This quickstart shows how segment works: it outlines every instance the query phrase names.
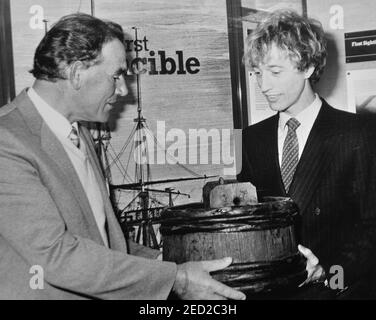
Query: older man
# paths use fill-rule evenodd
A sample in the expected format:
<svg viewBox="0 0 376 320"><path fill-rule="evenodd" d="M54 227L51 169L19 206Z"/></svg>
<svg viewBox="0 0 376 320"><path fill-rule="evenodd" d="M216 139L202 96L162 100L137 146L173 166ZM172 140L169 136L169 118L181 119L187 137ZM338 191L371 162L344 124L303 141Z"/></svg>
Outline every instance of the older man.
<svg viewBox="0 0 376 320"><path fill-rule="evenodd" d="M180 265L153 259L160 253L134 244L127 245L111 207L90 136L87 130L80 125L80 121L106 122L118 96L123 96L128 93L124 77L126 66L123 32L120 26L83 14L74 14L60 19L43 38L36 51L32 73L37 78L32 87L25 90L10 103L0 109L0 299L166 299L172 290L181 299L243 299L245 295L212 279L208 272L224 268L232 262L229 258L203 262L190 262ZM39 271L43 281L37 285L33 281L33 271Z"/></svg>

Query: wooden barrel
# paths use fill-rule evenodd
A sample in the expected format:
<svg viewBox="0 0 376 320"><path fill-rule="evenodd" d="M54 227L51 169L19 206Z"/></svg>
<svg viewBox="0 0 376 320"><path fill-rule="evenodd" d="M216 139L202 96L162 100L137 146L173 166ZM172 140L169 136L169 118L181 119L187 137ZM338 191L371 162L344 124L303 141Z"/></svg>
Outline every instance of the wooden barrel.
<svg viewBox="0 0 376 320"><path fill-rule="evenodd" d="M226 284L250 294L297 287L306 278L305 261L298 252L295 234L296 219L298 215L298 209L295 203L289 198L268 198L263 202L252 205L214 209L205 209L203 203L196 203L168 208L162 214L162 221L160 230L163 237L163 260L179 263L190 261L198 261L232 257L233 261L232 265L223 270L212 273L213 277Z"/></svg>

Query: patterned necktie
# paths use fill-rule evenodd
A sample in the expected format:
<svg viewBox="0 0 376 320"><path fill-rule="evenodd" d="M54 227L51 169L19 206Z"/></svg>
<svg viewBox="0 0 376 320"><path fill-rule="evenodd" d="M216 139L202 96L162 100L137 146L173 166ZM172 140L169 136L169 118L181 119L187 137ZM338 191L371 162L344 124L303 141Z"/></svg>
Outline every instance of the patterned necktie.
<svg viewBox="0 0 376 320"><path fill-rule="evenodd" d="M287 122L288 130L287 135L285 139L283 147L282 160L281 170L282 178L285 188L286 192L288 192L299 160L299 146L297 137L296 130L300 125L300 122L294 118L290 118Z"/></svg>
<svg viewBox="0 0 376 320"><path fill-rule="evenodd" d="M80 148L80 138L79 138L77 129L73 126L72 125L72 129L68 137L77 148Z"/></svg>

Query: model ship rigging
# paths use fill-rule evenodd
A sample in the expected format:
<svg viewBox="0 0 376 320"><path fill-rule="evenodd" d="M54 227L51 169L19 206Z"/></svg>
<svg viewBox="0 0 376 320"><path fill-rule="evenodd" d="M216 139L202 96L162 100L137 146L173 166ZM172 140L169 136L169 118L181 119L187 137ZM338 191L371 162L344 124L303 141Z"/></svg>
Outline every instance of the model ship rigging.
<svg viewBox="0 0 376 320"><path fill-rule="evenodd" d="M155 145L160 147L160 144L155 136L148 126L146 120L143 116L142 111L141 84L141 73L136 67L128 71L136 77L137 99L137 116L134 120L135 124L130 135L126 140L120 151L116 153L110 142L111 136L108 125L98 125L93 135L98 156L102 164L104 173L109 189L112 204L122 227L124 233L128 236L131 229L136 229L135 241L144 245L156 248L160 248L160 243L157 238L156 234L161 212L166 208L174 205L174 201L178 196L190 197L188 193L183 193L170 187L162 189L152 188L153 185L168 184L176 182L207 179L214 176L203 176L198 174L176 161L176 165L190 174L193 177L156 180L152 180L152 174L150 166L148 150L147 146L140 147L140 144L147 144L147 137L156 144ZM111 169L114 165L123 175L123 180L129 183L115 184L112 183ZM129 202L120 209L120 198L123 193L133 193ZM128 168L133 154L136 160L135 164L134 177L130 177ZM126 165L120 161L121 156L130 148ZM162 194L168 195L168 203L165 203L159 199ZM133 27L135 34L135 41L138 41L138 29ZM165 156L175 158L164 150ZM138 53L136 50L136 59L138 59Z"/></svg>

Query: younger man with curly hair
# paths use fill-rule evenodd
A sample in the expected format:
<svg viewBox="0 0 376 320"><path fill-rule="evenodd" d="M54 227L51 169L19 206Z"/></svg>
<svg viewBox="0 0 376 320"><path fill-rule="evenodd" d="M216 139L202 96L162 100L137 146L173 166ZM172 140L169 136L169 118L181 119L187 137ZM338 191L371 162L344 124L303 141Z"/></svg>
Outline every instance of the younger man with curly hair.
<svg viewBox="0 0 376 320"><path fill-rule="evenodd" d="M327 53L323 29L318 22L301 16L290 10L280 10L271 14L262 21L248 38L245 56L245 62L253 69L260 87L275 115L261 122L243 129L243 156L242 171L238 177L239 181L250 181L256 186L260 199L264 196L287 196L292 198L299 207L301 220L298 228L299 249L307 259L308 276L306 283L318 281L330 280L331 266L338 265L343 268L345 286L349 290L343 290L342 296L351 297L363 297L371 292L365 286L371 282L375 239L376 177L375 144L373 139L371 122L357 115L335 109L315 93L312 85L319 80L325 66Z"/></svg>

